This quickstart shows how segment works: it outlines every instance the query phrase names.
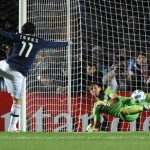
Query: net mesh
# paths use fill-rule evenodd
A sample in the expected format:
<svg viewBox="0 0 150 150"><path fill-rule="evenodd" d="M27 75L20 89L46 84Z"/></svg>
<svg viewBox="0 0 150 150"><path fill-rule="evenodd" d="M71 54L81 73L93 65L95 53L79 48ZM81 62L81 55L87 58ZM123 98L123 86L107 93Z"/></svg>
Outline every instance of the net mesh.
<svg viewBox="0 0 150 150"><path fill-rule="evenodd" d="M68 96L68 50L67 48L43 50L39 53L27 79L27 111L28 131L35 131L85 131L87 125L92 117L91 112L94 100L88 91L88 86L89 82L93 81L100 82L103 78L103 82L113 87L115 91L122 95L129 96L131 91L137 89L141 89L146 92L150 92L149 85L149 72L150 28L150 21L149 10L150 2L147 0L138 1L140 0L125 1L117 0L116 1L106 0L92 0L88 1L84 0L70 0L70 20L67 20L67 0L27 0L27 20L35 23L37 27L36 35L47 40L67 40L67 21L70 21L70 35L73 43L71 47L71 102L69 101ZM130 123L124 122L116 118L103 114L101 122L101 130L106 131L122 131L149 130L149 112L141 114L139 118L134 122Z"/></svg>

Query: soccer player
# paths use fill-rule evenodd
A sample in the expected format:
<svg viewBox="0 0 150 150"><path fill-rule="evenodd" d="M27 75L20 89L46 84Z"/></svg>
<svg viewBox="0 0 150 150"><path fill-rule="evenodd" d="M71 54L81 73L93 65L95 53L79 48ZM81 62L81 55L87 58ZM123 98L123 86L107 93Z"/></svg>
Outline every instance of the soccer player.
<svg viewBox="0 0 150 150"><path fill-rule="evenodd" d="M96 132L100 130L100 115L101 113L105 113L121 119L125 121L131 122L137 119L140 113L140 112L148 110L150 110L150 103L149 105L150 99L150 94L146 94L145 102L139 102L134 99L133 99L130 97L126 97L117 95L110 86L106 87L104 85L97 83L91 82L89 88L90 93L95 97L96 102L94 103L93 112L94 123L89 125L86 130L90 130L90 132L92 127L92 131L96 131Z"/></svg>
<svg viewBox="0 0 150 150"><path fill-rule="evenodd" d="M10 113L11 114L9 127L8 131L17 131L19 130L15 127L18 121L20 113L21 106L21 102L23 98L23 94L24 88L23 84L26 76L35 58L37 53L43 48L56 48L68 46L69 43L70 45L70 42L64 41L46 41L43 39L34 36L36 28L34 24L31 22L26 22L22 27L22 33L19 33L7 32L1 28L0 29L0 37L11 40L13 43L13 49L11 55L5 60L0 61L0 76L4 77L5 83L7 87L8 92L10 93L13 98L13 102Z"/></svg>

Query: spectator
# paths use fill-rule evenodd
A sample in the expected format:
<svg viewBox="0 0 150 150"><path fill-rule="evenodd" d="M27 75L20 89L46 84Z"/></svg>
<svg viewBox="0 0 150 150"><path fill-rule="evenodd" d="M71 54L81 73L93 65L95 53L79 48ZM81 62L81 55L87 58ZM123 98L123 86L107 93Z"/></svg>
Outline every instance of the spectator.
<svg viewBox="0 0 150 150"><path fill-rule="evenodd" d="M120 49L119 50L116 57L116 61L120 61L121 64L121 62L126 64L127 69L131 69L131 65L132 66L134 62L134 57L133 59L132 54L130 49L126 47L123 47Z"/></svg>
<svg viewBox="0 0 150 150"><path fill-rule="evenodd" d="M123 62L118 62L118 63L115 69L116 76L115 76L118 86L117 92L118 91L130 91L131 89L130 88L131 84L130 81L129 74L126 64L127 66L127 64L126 60L123 64Z"/></svg>
<svg viewBox="0 0 150 150"><path fill-rule="evenodd" d="M83 82L82 80L83 86L83 90L85 91L89 90L87 89L91 81L92 82L96 82L101 83L102 81L103 74L102 73L98 71L97 66L95 63L91 63L91 61L90 61L86 63L85 66L84 70L82 71L84 71L83 74Z"/></svg>
<svg viewBox="0 0 150 150"><path fill-rule="evenodd" d="M45 56L46 57L44 52L42 51L41 51L38 53L33 66L34 74L38 75L36 77L41 74L42 71L49 68L48 64L45 60Z"/></svg>
<svg viewBox="0 0 150 150"><path fill-rule="evenodd" d="M61 72L59 76L58 74L57 78L56 76L57 80L58 84L59 82L57 89L57 93L65 94L67 92L68 84L68 69L66 65L64 64L62 64Z"/></svg>
<svg viewBox="0 0 150 150"><path fill-rule="evenodd" d="M147 90L148 86L150 83L150 66L147 60L147 56L146 53L142 52L139 52L137 55L135 62L132 67L130 71L130 75L132 82L132 91L136 90L137 89Z"/></svg>
<svg viewBox="0 0 150 150"><path fill-rule="evenodd" d="M11 46L10 48L9 44L3 44L2 46L2 50L0 52L0 60L3 60L7 58L11 52ZM3 77L0 77L0 91L7 91L7 89L5 84L4 79Z"/></svg>
<svg viewBox="0 0 150 150"><path fill-rule="evenodd" d="M54 79L53 78L50 74L50 71L48 69L44 69L46 70L43 70L39 76L38 75L37 80L32 83L31 82L29 86L28 84L28 86L31 92L35 92L46 93L56 92L56 86L57 86Z"/></svg>
<svg viewBox="0 0 150 150"><path fill-rule="evenodd" d="M131 50L130 50L126 47L122 47L118 52L116 49L116 55L114 57L115 62L114 60L112 67L111 65L111 69L108 70L108 73L104 74L103 81L103 83L108 85L112 87L115 91L126 91L130 90L130 84L131 86L130 80L129 71L134 62L134 60L131 56Z"/></svg>
<svg viewBox="0 0 150 150"><path fill-rule="evenodd" d="M57 93L66 94L68 90L68 68L67 64L65 64L63 63L61 67L61 71L59 75L56 76L58 87L57 88ZM71 90L72 96L77 95L78 95L81 89L80 86L81 88L81 73L77 70L80 68L72 68L71 71Z"/></svg>

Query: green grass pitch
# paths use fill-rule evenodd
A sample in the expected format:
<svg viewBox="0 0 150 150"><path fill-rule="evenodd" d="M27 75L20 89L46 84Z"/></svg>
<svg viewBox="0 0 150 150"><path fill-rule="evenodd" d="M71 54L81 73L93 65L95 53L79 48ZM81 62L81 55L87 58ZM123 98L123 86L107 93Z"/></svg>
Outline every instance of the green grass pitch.
<svg viewBox="0 0 150 150"><path fill-rule="evenodd" d="M18 133L0 132L0 150L146 150L150 149L150 132L108 132L90 133L84 132L86 133L58 133L46 132L36 133L32 132L22 133Z"/></svg>

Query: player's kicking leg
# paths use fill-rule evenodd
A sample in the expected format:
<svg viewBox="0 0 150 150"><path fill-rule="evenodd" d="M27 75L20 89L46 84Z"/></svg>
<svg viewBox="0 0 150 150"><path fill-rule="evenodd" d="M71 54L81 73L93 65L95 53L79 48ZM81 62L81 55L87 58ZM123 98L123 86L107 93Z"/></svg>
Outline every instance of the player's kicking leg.
<svg viewBox="0 0 150 150"><path fill-rule="evenodd" d="M11 132L20 132L20 130L18 130L17 125L19 119L21 108L21 100L16 100L16 98L13 102L12 106L11 107L10 117L10 121L8 131Z"/></svg>
<svg viewBox="0 0 150 150"><path fill-rule="evenodd" d="M19 120L21 109L21 100L20 98L22 97L20 93L22 93L23 88L22 87L22 83L20 83L20 87L18 82L17 84L7 79L4 79L7 87L8 92L12 94L11 95L13 98L13 103L11 107L10 114L10 121L8 129L9 132L18 132L19 130L17 128L17 124ZM17 86L15 86L16 84Z"/></svg>
<svg viewBox="0 0 150 150"><path fill-rule="evenodd" d="M21 102L23 98L23 94L24 88L23 84L25 79L23 75L22 74L18 72L13 70L11 73L13 75L13 79L11 80L4 78L5 82L5 83L7 87L8 92L12 94L11 95L13 98L13 103L11 107L10 114L10 121L8 131L13 132L18 132L19 130L17 128L17 124L19 120L21 109Z"/></svg>
<svg viewBox="0 0 150 150"><path fill-rule="evenodd" d="M5 60L1 61L0 62L0 67L1 65L0 72L0 76L4 77L4 79L7 89L8 93L10 93L13 99L13 103L11 107L10 116L10 122L9 126L8 131L18 131L18 128L17 130L16 126L18 122L21 108L21 100L23 97L24 86L23 85L25 78L21 73L9 67L9 66L6 62Z"/></svg>
<svg viewBox="0 0 150 150"><path fill-rule="evenodd" d="M123 107L120 109L120 113L121 113L125 115L130 115L139 113L143 111L147 111L150 110L150 104L146 102L142 102L138 104L133 104L129 106Z"/></svg>

